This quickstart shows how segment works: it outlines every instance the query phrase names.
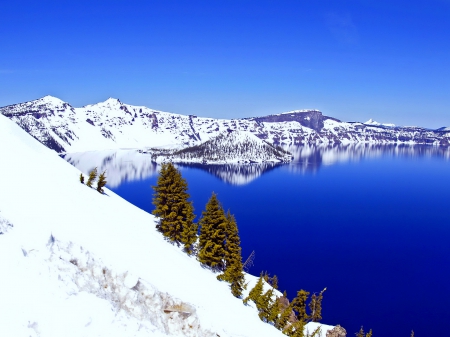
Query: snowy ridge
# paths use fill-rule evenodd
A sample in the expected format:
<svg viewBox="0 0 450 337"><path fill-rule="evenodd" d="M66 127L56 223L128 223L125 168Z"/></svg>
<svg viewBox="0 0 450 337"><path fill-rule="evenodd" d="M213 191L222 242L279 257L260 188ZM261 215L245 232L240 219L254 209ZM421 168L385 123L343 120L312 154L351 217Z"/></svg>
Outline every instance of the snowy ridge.
<svg viewBox="0 0 450 337"><path fill-rule="evenodd" d="M2 286L0 290L0 316L5 318L0 326L0 336L28 337L79 336L164 336L168 334L181 336L282 336L280 331L260 321L253 305L243 306L242 300L232 297L227 283L216 281L216 275L200 266L194 258L189 257L178 248L167 243L155 229L155 218L125 201L106 188L104 195L78 182L80 171L38 142L5 117L0 116L0 152L9 164L0 166L0 203L2 231L0 238L0 264L2 268ZM245 275L248 282L254 282L255 276Z"/></svg>
<svg viewBox="0 0 450 337"><path fill-rule="evenodd" d="M8 117L37 139L48 147L59 152L78 152L109 149L163 147L179 148L198 145L207 140L229 130L247 131L272 144L294 144L315 145L324 144L328 145L366 143L377 144L413 144L450 145L450 132L446 130L430 130L418 127L402 127L381 125L370 123L355 123L343 122L331 117L324 116L319 110L296 110L276 115L229 120L198 117L194 115L188 116L153 110L143 106L128 105L115 98L110 98L103 102L76 108L54 97L48 96L41 99L0 108L0 113Z"/></svg>
<svg viewBox="0 0 450 337"><path fill-rule="evenodd" d="M372 119L370 119L364 123L365 125L382 126L391 127L395 127L395 124L387 123L380 123Z"/></svg>
<svg viewBox="0 0 450 337"><path fill-rule="evenodd" d="M276 148L272 145L265 142L249 132L241 131L227 131L216 136L199 145L175 151L154 151L152 157L155 162L159 162L170 161L176 163L200 163L205 164L212 163L216 164L247 163L286 162L292 161L292 156L287 152L281 148Z"/></svg>

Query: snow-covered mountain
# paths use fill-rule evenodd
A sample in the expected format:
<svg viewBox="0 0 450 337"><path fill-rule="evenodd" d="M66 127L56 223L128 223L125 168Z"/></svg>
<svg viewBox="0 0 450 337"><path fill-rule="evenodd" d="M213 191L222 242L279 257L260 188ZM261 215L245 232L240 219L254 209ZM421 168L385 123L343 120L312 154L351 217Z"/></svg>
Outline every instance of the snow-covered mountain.
<svg viewBox="0 0 450 337"><path fill-rule="evenodd" d="M80 171L40 144L7 118L0 116L0 152L4 165L0 165L0 264L2 271L2 281L0 289L0 336L28 337L79 336L167 336L259 336L283 336L280 331L260 320L253 305L244 306L242 300L232 297L227 283L218 281L215 274L201 267L194 257L189 257L177 247L169 244L155 229L155 218L120 198L108 189L102 194L78 181ZM256 277L246 274L249 290L256 281ZM333 327L322 324L322 337ZM308 326L311 332L316 326Z"/></svg>
<svg viewBox="0 0 450 337"><path fill-rule="evenodd" d="M79 152L93 150L128 148L171 147L177 148L197 145L228 130L237 130L250 132L259 138L274 144L354 144L361 143L390 144L394 143L419 144L450 145L450 130L430 130L418 127L405 127L377 125L354 122L343 122L327 116L316 110L297 110L270 116L226 120L200 117L193 115L188 116L153 110L147 107L124 104L117 99L110 98L104 102L77 108L54 97L47 96L40 99L0 108L0 113L8 117L37 139L50 148L60 152Z"/></svg>
<svg viewBox="0 0 450 337"><path fill-rule="evenodd" d="M395 127L395 124L389 123L380 123L372 119L370 119L364 123L365 125L378 126Z"/></svg>
<svg viewBox="0 0 450 337"><path fill-rule="evenodd" d="M232 163L239 164L262 163L270 162L275 163L288 162L293 159L291 154L280 147L277 147L264 141L247 131L229 130L209 139L199 145L189 147L179 150L156 150L151 151L153 160L156 162L170 161L175 163L228 164Z"/></svg>

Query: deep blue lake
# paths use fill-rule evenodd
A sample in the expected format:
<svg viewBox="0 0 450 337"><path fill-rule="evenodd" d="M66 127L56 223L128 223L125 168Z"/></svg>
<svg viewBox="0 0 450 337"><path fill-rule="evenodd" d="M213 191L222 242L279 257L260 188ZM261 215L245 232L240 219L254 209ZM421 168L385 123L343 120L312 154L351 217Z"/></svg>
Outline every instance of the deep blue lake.
<svg viewBox="0 0 450 337"><path fill-rule="evenodd" d="M323 302L322 323L343 326L352 337L363 324L365 330L372 328L375 336L410 336L412 328L418 336L437 336L446 331L450 316L450 152L449 148L427 147L363 146L329 148L289 148L295 155L294 163L278 166L178 166L187 181L198 219L213 191L217 194L225 210L229 209L236 217L240 232L244 261L254 249L256 257L249 272L257 276L263 270L278 276L280 291L286 290L291 300L300 289L318 293L327 286ZM108 171L109 188L130 202L149 212L153 211L151 186L156 184L158 166L150 162L149 158L131 151L105 152L66 155L65 159L86 172L95 166Z"/></svg>

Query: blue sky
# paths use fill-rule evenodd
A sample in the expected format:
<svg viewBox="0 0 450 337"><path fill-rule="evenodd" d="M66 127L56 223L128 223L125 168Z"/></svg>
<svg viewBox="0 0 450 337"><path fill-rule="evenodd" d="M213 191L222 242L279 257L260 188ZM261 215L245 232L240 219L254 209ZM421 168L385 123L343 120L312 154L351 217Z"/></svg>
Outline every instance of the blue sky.
<svg viewBox="0 0 450 337"><path fill-rule="evenodd" d="M450 126L450 0L410 1L386 1L382 0L340 1L303 0L289 1L210 0L84 1L19 1L2 2L0 26L0 106L31 100L48 94L56 96L77 107L101 101L113 96L126 103L177 113L226 118L235 118L278 113L295 109L316 108L328 115L347 121L364 121L370 118L400 125L419 125L427 127Z"/></svg>

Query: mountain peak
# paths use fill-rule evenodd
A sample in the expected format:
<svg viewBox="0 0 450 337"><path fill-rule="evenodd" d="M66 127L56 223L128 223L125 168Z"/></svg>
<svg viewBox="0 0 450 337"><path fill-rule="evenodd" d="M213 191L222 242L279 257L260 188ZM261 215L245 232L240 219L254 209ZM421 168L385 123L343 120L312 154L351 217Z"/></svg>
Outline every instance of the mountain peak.
<svg viewBox="0 0 450 337"><path fill-rule="evenodd" d="M65 104L69 104L56 97L50 95L46 95L46 96L40 98L36 100L35 101L35 102L43 104L49 104L57 106L59 106Z"/></svg>
<svg viewBox="0 0 450 337"><path fill-rule="evenodd" d="M122 103L119 99L111 97L108 98L108 99L103 102L100 103L107 104L122 104Z"/></svg>

